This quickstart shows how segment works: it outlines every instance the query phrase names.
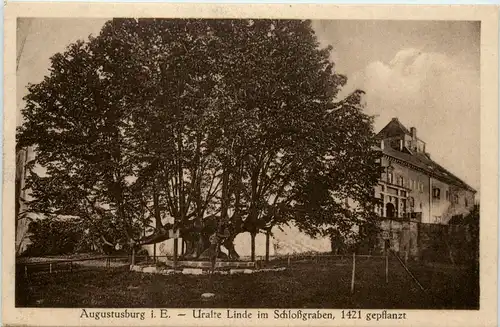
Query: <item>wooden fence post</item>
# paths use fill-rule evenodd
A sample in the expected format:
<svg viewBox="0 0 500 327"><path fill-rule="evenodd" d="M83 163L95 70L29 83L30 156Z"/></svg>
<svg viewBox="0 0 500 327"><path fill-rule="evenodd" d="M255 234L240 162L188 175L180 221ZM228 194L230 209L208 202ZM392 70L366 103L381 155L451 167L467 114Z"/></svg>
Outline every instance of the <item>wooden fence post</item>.
<svg viewBox="0 0 500 327"><path fill-rule="evenodd" d="M157 261L156 256L157 254L156 255L157 246L156 248L157 243L154 243L153 252L153 262L156 263Z"/></svg>
<svg viewBox="0 0 500 327"><path fill-rule="evenodd" d="M355 293L354 292L355 282L355 273L356 259L355 252L353 252L353 261L352 270L351 287L351 294Z"/></svg>
<svg viewBox="0 0 500 327"><path fill-rule="evenodd" d="M255 243L256 233L250 233L251 239L251 261L254 262L255 262Z"/></svg>
<svg viewBox="0 0 500 327"><path fill-rule="evenodd" d="M265 258L265 262L268 263L269 261L269 255L270 239L270 230L267 230L266 233L266 247Z"/></svg>
<svg viewBox="0 0 500 327"><path fill-rule="evenodd" d="M388 252L386 249L385 261L386 265L385 269L386 283L388 283L388 269L389 265L388 260Z"/></svg>
<svg viewBox="0 0 500 327"><path fill-rule="evenodd" d="M421 290L425 292L425 290L418 280L416 278L410 271L407 266L406 266L398 255L393 252L394 255L406 271L410 276L416 283L421 289Z"/></svg>
<svg viewBox="0 0 500 327"><path fill-rule="evenodd" d="M131 264L131 265L135 265L135 247L132 248Z"/></svg>
<svg viewBox="0 0 500 327"><path fill-rule="evenodd" d="M49 273L52 273L52 263L49 263Z"/></svg>
<svg viewBox="0 0 500 327"><path fill-rule="evenodd" d="M178 268L177 267L178 255L178 238L175 238L174 241L173 261L174 269Z"/></svg>

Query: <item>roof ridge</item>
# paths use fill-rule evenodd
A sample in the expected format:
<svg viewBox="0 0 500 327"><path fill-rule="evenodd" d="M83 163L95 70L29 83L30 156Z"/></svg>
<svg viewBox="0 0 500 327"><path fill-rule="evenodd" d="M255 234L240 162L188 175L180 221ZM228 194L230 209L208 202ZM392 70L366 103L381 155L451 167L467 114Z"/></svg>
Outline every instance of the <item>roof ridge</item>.
<svg viewBox="0 0 500 327"><path fill-rule="evenodd" d="M394 120L405 133L410 134L410 131L400 122L398 118L395 118Z"/></svg>
<svg viewBox="0 0 500 327"><path fill-rule="evenodd" d="M447 174L451 175L451 176L467 186L475 191L475 189L473 188L460 178L446 168L441 165L432 159L430 157L429 160L441 169L445 171Z"/></svg>
<svg viewBox="0 0 500 327"><path fill-rule="evenodd" d="M398 151L398 150L388 147L383 149L383 153L386 155L405 162L423 171L437 179L453 184L467 188L475 192L477 191L461 179L433 160L428 157L423 153L410 154ZM432 171L430 164L432 164L441 171ZM418 162L413 162L403 156L409 156L410 158L414 158ZM418 155L424 156L427 161L430 162L425 162L421 159L419 159ZM439 176L439 172L443 175L445 172L448 176Z"/></svg>
<svg viewBox="0 0 500 327"><path fill-rule="evenodd" d="M377 134L377 136L382 136L391 130L391 127L394 127L400 130L405 134L410 135L410 131L401 123L397 117L393 117L391 121L384 126Z"/></svg>

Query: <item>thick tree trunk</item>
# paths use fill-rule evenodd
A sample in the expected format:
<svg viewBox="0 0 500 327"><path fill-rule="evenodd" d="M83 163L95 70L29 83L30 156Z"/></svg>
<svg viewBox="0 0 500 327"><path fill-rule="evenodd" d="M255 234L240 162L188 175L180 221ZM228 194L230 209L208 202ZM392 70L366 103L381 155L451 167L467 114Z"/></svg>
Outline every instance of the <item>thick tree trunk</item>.
<svg viewBox="0 0 500 327"><path fill-rule="evenodd" d="M265 261L268 262L269 262L269 254L270 238L270 230L267 230L266 233L266 248Z"/></svg>
<svg viewBox="0 0 500 327"><path fill-rule="evenodd" d="M227 223L228 218L229 196L229 171L227 167L227 166L223 169L222 176L222 188L221 193L222 191L221 206L221 218L219 222L220 223L216 225L216 230L218 230L221 224L223 224Z"/></svg>
<svg viewBox="0 0 500 327"><path fill-rule="evenodd" d="M173 259L174 267L178 266L177 265L178 257L178 238L175 238L174 241L174 254Z"/></svg>
<svg viewBox="0 0 500 327"><path fill-rule="evenodd" d="M255 244L256 232L251 232L251 261L254 262L255 262Z"/></svg>
<svg viewBox="0 0 500 327"><path fill-rule="evenodd" d="M162 228L161 213L160 214L159 200L159 196L157 191L156 180L155 183L153 186L153 204L154 208L155 224L156 229L158 230Z"/></svg>
<svg viewBox="0 0 500 327"><path fill-rule="evenodd" d="M183 156L182 157L183 147L182 141L183 133L181 126L179 129L177 141L178 151L178 182L179 208L179 212L180 216L177 223L184 224L185 222L185 216L186 212L185 207L186 193L184 187L184 173L182 164L182 160ZM178 254L178 238L174 238L174 252L173 256L174 266L175 268L177 266ZM177 224L174 223L174 227L175 225L178 229Z"/></svg>
<svg viewBox="0 0 500 327"><path fill-rule="evenodd" d="M192 233L184 236L185 237L184 241L186 242L186 246L184 255L182 257L185 259L195 259L199 258L201 254L207 250L210 246L209 241L207 236L201 233L197 234Z"/></svg>
<svg viewBox="0 0 500 327"><path fill-rule="evenodd" d="M183 238L186 244L185 251L183 255L183 258L187 259L192 258L194 258L196 254L195 253L196 246L195 241L196 240Z"/></svg>
<svg viewBox="0 0 500 327"><path fill-rule="evenodd" d="M185 253L183 254L183 258L186 259L195 259L202 253L200 252L199 251L199 244L200 240L199 237L197 237L193 235L185 235L184 238L186 245Z"/></svg>
<svg viewBox="0 0 500 327"><path fill-rule="evenodd" d="M225 239L223 244L224 246L228 251L228 258L231 260L238 260L240 257L236 250L235 249L234 244L234 240L236 236L237 235L234 235L230 237L226 239Z"/></svg>

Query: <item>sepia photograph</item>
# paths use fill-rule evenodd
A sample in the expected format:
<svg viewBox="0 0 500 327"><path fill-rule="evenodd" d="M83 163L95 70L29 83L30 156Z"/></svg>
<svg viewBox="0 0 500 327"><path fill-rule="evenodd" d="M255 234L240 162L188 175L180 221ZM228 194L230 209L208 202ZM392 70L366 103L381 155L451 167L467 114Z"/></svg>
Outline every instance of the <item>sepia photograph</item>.
<svg viewBox="0 0 500 327"><path fill-rule="evenodd" d="M15 308L79 309L75 317L90 323L122 318L145 321L149 318L170 318L167 308L184 309L192 319L291 319L303 322L359 319L393 323L407 319L408 309L479 312L484 304L480 293L484 289L481 230L497 226L480 224L482 174L481 140L482 88L481 51L483 27L480 20L327 19L307 18L219 17L211 18L116 15L105 17L32 17L28 15L15 18L15 120L15 150L14 195L13 298ZM373 317L361 310L377 310ZM274 309L269 314L252 309Z"/></svg>
<svg viewBox="0 0 500 327"><path fill-rule="evenodd" d="M241 19L160 19L122 18L110 20L18 18L18 89L16 201L16 304L20 306L89 307L145 306L193 307L349 307L479 309L479 303L479 56L480 24L476 22L422 21L337 21Z"/></svg>

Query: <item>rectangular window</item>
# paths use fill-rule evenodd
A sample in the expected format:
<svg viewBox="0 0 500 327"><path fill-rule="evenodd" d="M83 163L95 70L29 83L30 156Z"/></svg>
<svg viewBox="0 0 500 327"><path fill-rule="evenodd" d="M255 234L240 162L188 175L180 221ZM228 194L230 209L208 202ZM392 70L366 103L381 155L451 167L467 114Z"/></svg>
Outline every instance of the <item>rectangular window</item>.
<svg viewBox="0 0 500 327"><path fill-rule="evenodd" d="M399 185L403 187L404 185L404 178L403 177L399 177Z"/></svg>
<svg viewBox="0 0 500 327"><path fill-rule="evenodd" d="M391 183L392 185L393 181L393 175L394 174L390 173L388 175L388 183Z"/></svg>
<svg viewBox="0 0 500 327"><path fill-rule="evenodd" d="M446 200L450 200L449 193L449 192L447 189L445 195L446 193Z"/></svg>
<svg viewBox="0 0 500 327"><path fill-rule="evenodd" d="M433 188L433 198L438 199L440 199L440 189L438 188Z"/></svg>
<svg viewBox="0 0 500 327"><path fill-rule="evenodd" d="M398 195L398 189L392 187L388 187L386 193L393 195L397 195L396 196Z"/></svg>

